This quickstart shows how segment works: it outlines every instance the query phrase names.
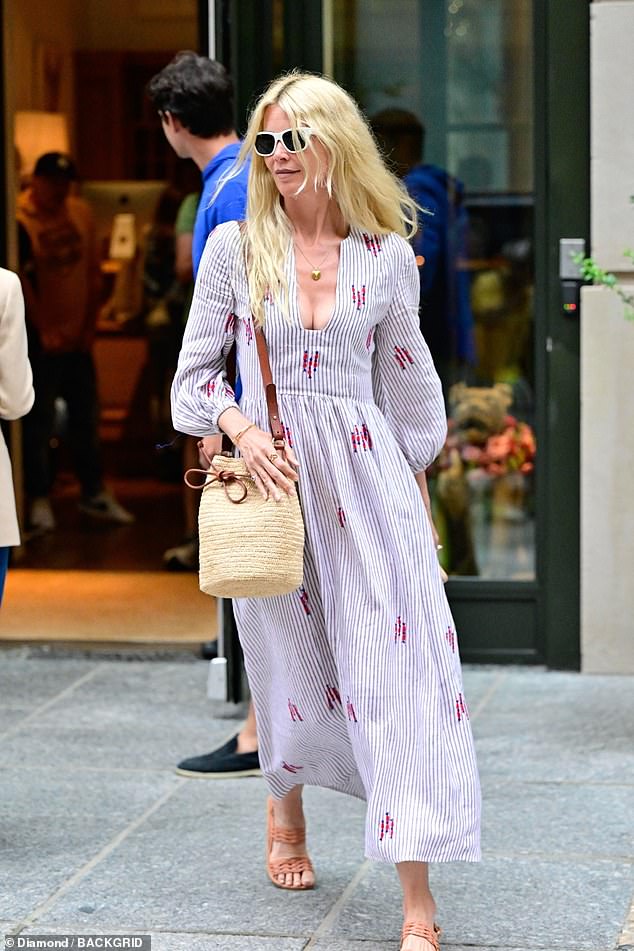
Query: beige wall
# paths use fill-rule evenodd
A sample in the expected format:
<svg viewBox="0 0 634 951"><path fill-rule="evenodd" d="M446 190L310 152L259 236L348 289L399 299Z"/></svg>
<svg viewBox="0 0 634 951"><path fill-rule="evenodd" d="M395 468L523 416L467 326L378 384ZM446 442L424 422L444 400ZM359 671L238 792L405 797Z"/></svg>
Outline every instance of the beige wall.
<svg viewBox="0 0 634 951"><path fill-rule="evenodd" d="M587 672L634 673L634 322L625 320L619 299L608 289L594 287L583 290L581 322L581 437L582 471L581 497L582 669ZM622 249L634 247L634 205L629 200L634 191L634 62L631 51L634 32L634 0L600 0L591 5L592 52L591 135L592 201L592 252L601 265L616 272L623 287L634 294L634 269L622 258Z"/></svg>
<svg viewBox="0 0 634 951"><path fill-rule="evenodd" d="M619 299L607 289L592 287L583 290L581 357L582 391L582 426L581 459L582 464L581 563L582 669L587 672L634 673L634 322L625 321Z"/></svg>
<svg viewBox="0 0 634 951"><path fill-rule="evenodd" d="M629 200L634 193L634 64L632 60L632 46L634 39L634 0L604 0L591 6L592 59L591 110L592 150L591 157L592 187L592 251L607 269L634 272L634 263L629 264L623 259L622 250L634 246L634 204Z"/></svg>

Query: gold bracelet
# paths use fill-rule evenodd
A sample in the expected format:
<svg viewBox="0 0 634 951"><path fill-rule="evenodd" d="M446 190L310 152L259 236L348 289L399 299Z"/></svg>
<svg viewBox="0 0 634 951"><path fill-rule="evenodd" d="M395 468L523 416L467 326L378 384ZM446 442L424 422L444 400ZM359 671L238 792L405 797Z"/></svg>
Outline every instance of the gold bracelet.
<svg viewBox="0 0 634 951"><path fill-rule="evenodd" d="M238 445L240 440L244 435L248 431L256 426L256 423L251 423L246 427L237 433L232 439L233 445Z"/></svg>

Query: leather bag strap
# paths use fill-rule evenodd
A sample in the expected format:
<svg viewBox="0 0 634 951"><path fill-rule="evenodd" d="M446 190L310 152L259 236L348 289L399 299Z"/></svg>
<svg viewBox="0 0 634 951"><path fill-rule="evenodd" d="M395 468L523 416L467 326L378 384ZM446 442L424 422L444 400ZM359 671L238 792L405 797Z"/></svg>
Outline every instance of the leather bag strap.
<svg viewBox="0 0 634 951"><path fill-rule="evenodd" d="M274 445L277 450L285 450L284 432L280 420L276 389L272 375L266 341L262 328L257 326L253 316L257 350L261 373L266 399L270 425ZM238 224L243 240L246 233L246 221L242 220ZM249 268L246 252L244 257L245 269Z"/></svg>
<svg viewBox="0 0 634 951"><path fill-rule="evenodd" d="M266 341L262 328L256 326L255 330L257 350L265 393L271 431L275 448L283 450L285 446L284 431L280 421L279 410L275 385L273 381Z"/></svg>

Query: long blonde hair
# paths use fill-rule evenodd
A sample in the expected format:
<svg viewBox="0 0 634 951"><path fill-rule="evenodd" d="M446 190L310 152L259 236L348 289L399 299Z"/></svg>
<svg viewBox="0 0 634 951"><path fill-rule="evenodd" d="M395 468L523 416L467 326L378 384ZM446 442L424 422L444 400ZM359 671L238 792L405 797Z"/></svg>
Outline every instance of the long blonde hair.
<svg viewBox="0 0 634 951"><path fill-rule="evenodd" d="M304 180L299 190L324 184L330 196L337 204L347 224L370 234L397 233L409 239L417 230L417 207L398 178L387 169L368 124L352 97L333 81L318 75L293 71L273 80L253 109L235 168L229 173L232 178L251 156L248 185L247 220L243 238L249 263L248 274L250 305L257 322L264 321L264 299L267 294L288 314L288 286L285 270L285 261L292 237L290 222L285 213L277 186L262 157L254 152L255 135L262 130L266 109L276 104L287 114L292 128L310 127L327 154L327 168L318 167L314 182L309 182L304 154L300 151L294 155L304 168ZM314 151L311 140L308 147Z"/></svg>

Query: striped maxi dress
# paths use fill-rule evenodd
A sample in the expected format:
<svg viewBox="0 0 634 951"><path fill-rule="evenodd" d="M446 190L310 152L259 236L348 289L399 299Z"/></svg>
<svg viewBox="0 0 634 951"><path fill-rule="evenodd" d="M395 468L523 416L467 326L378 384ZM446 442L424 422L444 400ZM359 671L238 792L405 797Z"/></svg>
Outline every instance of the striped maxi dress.
<svg viewBox="0 0 634 951"><path fill-rule="evenodd" d="M327 325L318 331L304 329L299 311L293 248L288 252L289 313L285 316L271 300L265 301L265 330L286 438L300 460L299 488L306 529L304 580L299 590L281 597L234 600L234 610L257 714L260 760L271 794L278 799L299 783L326 787L366 799L366 856L381 862L479 860L480 791L468 711L462 683L456 633L444 591L431 531L414 473L425 469L440 451L447 429L440 383L418 324L419 277L411 246L397 235L372 236L353 228L341 244L334 309ZM218 415L237 403L224 375L224 360L235 339L243 389L241 412L266 431L269 425L254 336L239 226L231 222L218 226L209 237L201 263L172 392L173 421L177 430L198 436L218 433Z"/></svg>

